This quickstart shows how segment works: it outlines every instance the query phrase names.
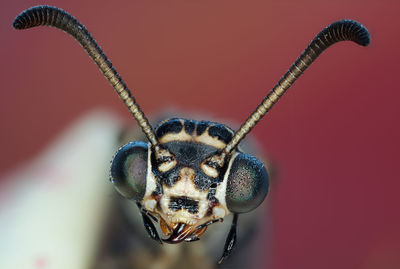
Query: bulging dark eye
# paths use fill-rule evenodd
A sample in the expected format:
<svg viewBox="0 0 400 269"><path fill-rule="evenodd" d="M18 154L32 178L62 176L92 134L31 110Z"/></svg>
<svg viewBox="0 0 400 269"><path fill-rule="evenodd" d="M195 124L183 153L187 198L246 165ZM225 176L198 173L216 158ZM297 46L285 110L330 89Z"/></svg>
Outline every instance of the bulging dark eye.
<svg viewBox="0 0 400 269"><path fill-rule="evenodd" d="M148 146L145 142L135 141L137 142L132 142L121 147L114 157L111 167L111 180L118 192L126 198L140 201L144 197L146 188L147 165L148 151Z"/></svg>
<svg viewBox="0 0 400 269"><path fill-rule="evenodd" d="M229 210L235 213L246 213L258 207L267 195L269 186L269 179L264 164L254 157L250 155L240 153L242 154L237 155L231 166L228 177L226 193L226 203Z"/></svg>

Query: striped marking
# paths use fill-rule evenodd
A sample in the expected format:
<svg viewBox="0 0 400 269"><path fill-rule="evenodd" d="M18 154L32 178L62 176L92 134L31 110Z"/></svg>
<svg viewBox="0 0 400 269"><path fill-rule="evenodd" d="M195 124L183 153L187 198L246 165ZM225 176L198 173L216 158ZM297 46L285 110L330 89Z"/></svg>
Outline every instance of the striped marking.
<svg viewBox="0 0 400 269"><path fill-rule="evenodd" d="M189 120L180 118L174 118L162 122L157 129L156 133L158 140L161 144L176 141L196 142L215 147L215 148L219 149L223 149L226 145L231 140L234 133L231 129L221 124L213 122Z"/></svg>

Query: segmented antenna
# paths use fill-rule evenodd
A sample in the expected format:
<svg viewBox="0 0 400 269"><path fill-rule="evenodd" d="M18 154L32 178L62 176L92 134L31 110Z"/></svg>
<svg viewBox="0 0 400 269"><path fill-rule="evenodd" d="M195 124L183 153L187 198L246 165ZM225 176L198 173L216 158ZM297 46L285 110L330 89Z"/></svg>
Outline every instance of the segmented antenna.
<svg viewBox="0 0 400 269"><path fill-rule="evenodd" d="M14 28L19 29L25 29L43 25L55 27L68 33L78 41L97 65L127 107L142 129L153 147L157 146L158 142L151 126L148 120L143 113L129 89L100 47L85 27L75 18L64 10L55 7L47 6L37 6L28 9L19 14L15 19L13 23Z"/></svg>
<svg viewBox="0 0 400 269"><path fill-rule="evenodd" d="M223 150L220 159L223 163L225 159L230 153L239 143L261 119L272 107L286 91L324 50L335 43L342 41L352 41L362 46L367 46L370 41L370 37L368 31L364 26L357 22L352 20L341 20L329 25L316 36L300 56L258 106L255 111L251 114L234 135L232 139Z"/></svg>

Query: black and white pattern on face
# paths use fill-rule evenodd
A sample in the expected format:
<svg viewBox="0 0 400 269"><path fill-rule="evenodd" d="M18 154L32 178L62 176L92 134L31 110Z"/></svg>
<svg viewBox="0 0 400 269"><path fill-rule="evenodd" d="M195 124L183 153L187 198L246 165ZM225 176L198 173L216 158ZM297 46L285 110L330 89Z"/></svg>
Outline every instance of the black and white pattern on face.
<svg viewBox="0 0 400 269"><path fill-rule="evenodd" d="M213 156L219 155L221 151L232 138L233 132L230 128L218 123L205 121L199 121L176 118L162 122L156 130L156 135L159 142L159 153L158 157L152 150L148 166L150 172L148 176L149 187L142 202L146 210L156 213L172 231L179 222L194 227L222 218L230 213L225 204L226 174L228 163L222 168L216 166L209 160Z"/></svg>
<svg viewBox="0 0 400 269"><path fill-rule="evenodd" d="M199 208L198 207L198 201L192 199L185 196L181 196L183 197L172 197L170 198L169 207L172 211L176 211L184 209L188 211L189 213L194 214L198 213Z"/></svg>
<svg viewBox="0 0 400 269"><path fill-rule="evenodd" d="M231 129L224 125L215 122L190 120L181 118L173 118L162 122L157 128L156 133L157 138L161 144L174 141L190 141L197 142L211 146L221 149L225 147L227 143L229 143L232 138L234 133Z"/></svg>
<svg viewBox="0 0 400 269"><path fill-rule="evenodd" d="M215 178L206 175L201 168L201 162L208 157L212 155L217 154L218 150L214 147L195 142L177 141L164 143L163 146L175 156L177 163L173 168L166 172L162 172L158 171L155 159L153 162L153 172L156 176L156 177L162 181L161 183L169 187L171 187L177 183L180 179L181 171L184 168L191 168L194 172L193 182L197 189L204 191L209 189L212 184L219 184L222 180L223 174Z"/></svg>

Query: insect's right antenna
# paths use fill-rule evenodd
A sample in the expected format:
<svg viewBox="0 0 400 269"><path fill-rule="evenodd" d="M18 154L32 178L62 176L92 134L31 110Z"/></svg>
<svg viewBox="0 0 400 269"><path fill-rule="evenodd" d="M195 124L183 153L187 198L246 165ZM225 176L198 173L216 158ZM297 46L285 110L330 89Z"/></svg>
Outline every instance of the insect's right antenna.
<svg viewBox="0 0 400 269"><path fill-rule="evenodd" d="M328 26L318 34L290 68L263 100L252 114L251 114L234 135L231 141L226 146L217 160L220 166L224 163L225 159L230 153L250 131L272 107L286 91L324 50L335 43L342 41L352 41L362 46L366 46L369 44L370 40L369 34L366 28L358 22L351 20L340 20Z"/></svg>
<svg viewBox="0 0 400 269"><path fill-rule="evenodd" d="M66 32L75 38L83 47L98 66L104 75L113 87L138 123L154 148L158 147L158 142L151 126L148 120L143 113L129 89L97 43L85 27L78 20L68 13L61 9L49 6L35 6L24 11L16 17L13 23L14 28L19 29L25 29L42 25L55 27Z"/></svg>

